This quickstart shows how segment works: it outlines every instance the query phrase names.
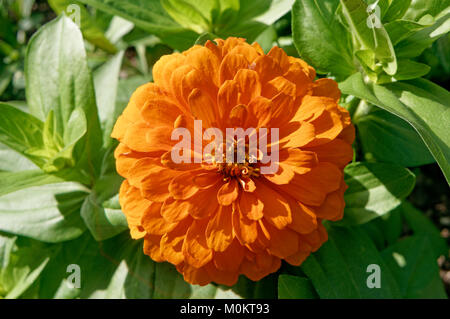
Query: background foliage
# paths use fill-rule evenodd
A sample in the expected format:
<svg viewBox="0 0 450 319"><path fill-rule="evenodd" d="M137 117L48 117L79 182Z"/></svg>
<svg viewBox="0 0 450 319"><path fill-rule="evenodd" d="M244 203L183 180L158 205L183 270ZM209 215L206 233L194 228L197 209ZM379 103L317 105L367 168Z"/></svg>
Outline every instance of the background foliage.
<svg viewBox="0 0 450 319"><path fill-rule="evenodd" d="M48 0L0 0L0 200L0 298L294 298L447 298L449 278L449 256L450 111L448 86L450 74L450 0L197 0ZM354 161L344 170L347 185L345 216L341 222L326 224L330 240L298 268L284 264L279 272L256 283L241 277L236 287L228 288L213 284L203 287L188 285L170 264L153 262L142 253L142 242L129 239L126 221L120 209L117 194L121 181L114 168L113 151L117 144L109 136L116 119L126 105L130 95L138 85L152 80L151 69L160 56L215 38L229 36L245 37L249 42L258 41L266 52L274 45L282 47L289 55L301 57L317 69L320 76L335 77L343 93L341 104L349 110L357 129ZM382 275L381 289L369 289L366 284L369 264L379 264ZM82 288L71 289L67 281L69 264L79 264L82 272ZM368 28L367 21L375 21L367 5L379 5L379 28ZM75 10L80 13L79 28L71 19Z"/></svg>

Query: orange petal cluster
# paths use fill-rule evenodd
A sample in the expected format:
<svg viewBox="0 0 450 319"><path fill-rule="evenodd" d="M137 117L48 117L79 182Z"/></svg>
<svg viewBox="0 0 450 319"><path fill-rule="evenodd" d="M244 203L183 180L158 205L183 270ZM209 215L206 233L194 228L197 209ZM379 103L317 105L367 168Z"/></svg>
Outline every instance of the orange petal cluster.
<svg viewBox="0 0 450 319"><path fill-rule="evenodd" d="M323 220L335 221L342 218L345 203L343 197L346 186L343 179L343 169L353 156L352 145L355 135L348 112L337 104L341 95L336 82L330 79L316 79L315 70L301 59L288 56L282 49L275 47L266 55L257 43L251 45L239 38L209 40L204 46L196 45L184 52L164 56L153 66L153 82L142 85L135 91L123 113L117 120L112 134L120 143L115 152L117 172L125 178L120 190L120 203L128 222L132 238L144 238L144 252L157 262L167 261L173 264L189 283L203 285L213 282L232 286L242 274L255 281L278 270L282 260L298 266L327 240L327 233L322 224ZM172 148L177 142L170 139L172 130L177 127L185 127L193 130L194 119L201 119L205 127L254 127L279 128L279 168L276 174L245 177L231 176L197 163L174 164L170 156Z"/></svg>

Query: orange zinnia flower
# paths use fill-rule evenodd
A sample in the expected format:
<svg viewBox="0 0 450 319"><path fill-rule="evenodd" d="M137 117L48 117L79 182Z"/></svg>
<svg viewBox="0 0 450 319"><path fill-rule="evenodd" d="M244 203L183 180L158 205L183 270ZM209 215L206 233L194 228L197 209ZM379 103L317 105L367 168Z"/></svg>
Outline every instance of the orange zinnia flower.
<svg viewBox="0 0 450 319"><path fill-rule="evenodd" d="M343 178L343 169L353 156L354 129L347 111L337 104L340 94L336 82L330 79L315 80L315 70L301 59L287 56L282 49L275 47L266 55L258 44L249 45L244 39L230 38L226 40L208 41L204 46L196 45L184 52L163 56L153 67L154 82L143 85L134 92L127 107L117 121L111 136L121 141L115 152L118 173L125 178L120 190L120 202L134 239L144 238L144 252L157 262L167 261L173 263L188 283L204 285L212 281L233 286L241 273L255 281L278 270L282 259L293 265L300 265L311 252L315 251L328 239L322 220L338 220L342 218L344 206L343 194L346 188ZM206 127L231 128L279 128L279 169L274 175L259 175L259 163L174 163L171 157L172 148L178 142L171 139L173 128L184 127L193 131L193 121L200 118Z"/></svg>

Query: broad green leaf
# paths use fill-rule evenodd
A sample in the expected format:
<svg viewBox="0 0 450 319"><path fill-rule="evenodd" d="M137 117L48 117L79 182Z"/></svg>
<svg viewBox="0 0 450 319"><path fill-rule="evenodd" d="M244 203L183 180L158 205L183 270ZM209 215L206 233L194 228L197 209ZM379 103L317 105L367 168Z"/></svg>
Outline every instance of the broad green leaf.
<svg viewBox="0 0 450 319"><path fill-rule="evenodd" d="M110 25L105 33L105 35L112 43L116 43L120 40L134 28L134 24L133 23L118 16L114 16L111 21Z"/></svg>
<svg viewBox="0 0 450 319"><path fill-rule="evenodd" d="M401 205L401 210L402 214L408 225L413 231L414 235L427 236L430 241L432 245L432 249L435 259L442 255L448 255L449 247L445 240L441 235L440 231L433 223L424 213L417 209L411 204L406 201Z"/></svg>
<svg viewBox="0 0 450 319"><path fill-rule="evenodd" d="M450 31L450 6L446 12L446 14L438 19L433 25L423 29L417 32L405 39L396 44L395 49L397 56L403 58L412 58L418 56L435 41L446 34Z"/></svg>
<svg viewBox="0 0 450 319"><path fill-rule="evenodd" d="M408 80L419 78L428 74L431 68L425 64L416 62L412 60L406 59L398 59L398 68L397 73L392 78L397 81Z"/></svg>
<svg viewBox="0 0 450 319"><path fill-rule="evenodd" d="M448 128L450 124L450 93L446 90L426 80L422 79L387 84L382 86L374 84L365 84L360 73L350 77L338 86L346 94L350 94L376 105L398 116L412 125L422 138L441 168L448 182L450 183L450 134L448 134Z"/></svg>
<svg viewBox="0 0 450 319"><path fill-rule="evenodd" d="M402 211L401 206L384 215L365 224L361 225L361 228L368 234L379 250L387 249L387 246L395 244L402 235L404 226L403 223Z"/></svg>
<svg viewBox="0 0 450 319"><path fill-rule="evenodd" d="M178 23L185 28L190 29L198 33L202 33L204 32L211 31L211 20L207 21L209 20L202 14L207 14L210 16L213 9L213 6L216 1L200 1L201 4L209 2L211 6L209 11L201 9L197 7L195 2L190 2L182 0L160 0L163 7L172 18Z"/></svg>
<svg viewBox="0 0 450 319"><path fill-rule="evenodd" d="M0 196L2 196L16 191L34 186L37 186L62 182L65 180L64 176L60 176L52 175L46 173L41 170L37 169L30 170L16 171L11 172L7 171L5 172L0 172L0 180L3 182L0 186Z"/></svg>
<svg viewBox="0 0 450 319"><path fill-rule="evenodd" d="M373 108L366 114L357 116L353 119L358 128L360 138L366 159L375 159L382 162L396 163L406 167L414 167L429 164L435 162L435 160L418 134L409 124L400 118L388 112L378 108ZM358 115L361 110L362 106L361 104L355 115Z"/></svg>
<svg viewBox="0 0 450 319"><path fill-rule="evenodd" d="M395 52L389 36L378 17L376 17L377 21L373 21L371 20L375 14L370 14L370 11L366 4L363 0L340 0L344 16L352 32L364 49L370 49L375 53L375 57L382 63L383 68L387 74L394 75L397 71L397 65Z"/></svg>
<svg viewBox="0 0 450 319"><path fill-rule="evenodd" d="M105 35L103 31L97 24L95 20L89 13L87 9L80 2L73 0L49 0L48 2L52 9L58 14L64 12L70 17L74 17L76 22L79 18L80 28L85 39L102 49L110 53L115 53L117 50L115 46L111 43ZM76 17L75 15L80 15Z"/></svg>
<svg viewBox="0 0 450 319"><path fill-rule="evenodd" d="M124 224L124 219L119 217L124 215L120 210L112 210L110 209L106 210L98 201L94 193L91 193L85 200L81 209L81 216L93 237L98 241L104 240L115 236L128 228L126 220Z"/></svg>
<svg viewBox="0 0 450 319"><path fill-rule="evenodd" d="M44 143L42 133L44 126L43 122L31 115L22 111L15 107L4 103L0 103L0 142L5 145L31 160L33 162L38 165L43 165L44 161L41 157L30 155L28 151L34 148L40 149L44 148Z"/></svg>
<svg viewBox="0 0 450 319"><path fill-rule="evenodd" d="M15 172L25 170L31 170L39 168L33 163L25 157L19 153L7 147L0 143L0 172L3 171Z"/></svg>
<svg viewBox="0 0 450 319"><path fill-rule="evenodd" d="M83 140L83 145L78 144L77 148L83 151L75 153L83 157L76 160L84 163L85 170L95 170L90 172L92 176L99 167L97 160L100 154L101 142L101 131L98 118L94 92L90 70L88 69L82 36L76 25L68 17L61 16L50 22L36 32L29 43L25 63L26 85L27 100L29 105L30 113L41 119L46 119L50 111L54 112L55 123L54 127L59 136L63 137L75 109L79 107L85 113L87 125L87 133Z"/></svg>
<svg viewBox="0 0 450 319"><path fill-rule="evenodd" d="M400 298L400 290L393 276L374 245L367 236L360 230L356 228L333 227L328 230L329 239L318 251L307 258L301 266L301 269L311 281L320 298L326 299L347 298L356 298L360 299L367 298ZM381 289L369 288L367 284L367 279L371 273L367 271L367 267L373 264L380 266L381 276Z"/></svg>
<svg viewBox="0 0 450 319"><path fill-rule="evenodd" d="M415 177L408 169L396 164L359 162L348 165L344 171L344 178L348 188L344 195L346 204L342 221L338 222L341 225L347 225L362 224L387 213L391 211L400 205L402 200L410 194L415 184Z"/></svg>
<svg viewBox="0 0 450 319"><path fill-rule="evenodd" d="M383 22L395 21L403 17L407 11L410 6L412 0L390 0L390 4L387 10L383 16Z"/></svg>
<svg viewBox="0 0 450 319"><path fill-rule="evenodd" d="M56 184L32 187L5 195L0 197L0 230L46 242L52 243L59 242L76 238L84 232L85 227L80 215L80 210L82 202L87 195L86 189L80 185L73 183L60 183Z"/></svg>
<svg viewBox="0 0 450 319"><path fill-rule="evenodd" d="M94 73L94 84L99 116L102 127L103 135L103 143L106 147L111 144L112 140L110 136L113 126L119 115L116 106L116 99L119 80L119 74L123 59L124 51L121 51L96 70Z"/></svg>
<svg viewBox="0 0 450 319"><path fill-rule="evenodd" d="M292 30L294 43L301 57L306 61L316 68L319 73L330 73L340 78L345 78L356 71L353 62L351 40L349 34L336 18L336 11L340 1L334 0L317 1L309 0L297 0L294 4L292 11Z"/></svg>
<svg viewBox="0 0 450 319"><path fill-rule="evenodd" d="M255 21L261 22L267 25L271 25L273 24L291 10L295 0L272 0L269 8L261 15L255 18ZM257 4L264 2L265 1L252 1L246 0L247 2L251 2ZM243 1L240 2L245 2L245 0Z"/></svg>
<svg viewBox="0 0 450 319"><path fill-rule="evenodd" d="M410 5L402 18L414 21L419 21L423 16L428 15L435 17L442 13L446 9L450 6L450 0L412 0Z"/></svg>
<svg viewBox="0 0 450 319"><path fill-rule="evenodd" d="M0 232L0 254L4 256L0 256L0 298L12 299L20 297L36 280L46 266L52 254L51 250L45 244L25 238L2 235Z"/></svg>
<svg viewBox="0 0 450 319"><path fill-rule="evenodd" d="M163 41L175 49L183 50L189 48L195 41L198 35L195 31L185 29L173 20L163 8L159 0L102 0L81 0L79 1L95 8L123 18L132 22L138 27L148 32L157 36Z"/></svg>
<svg viewBox="0 0 450 319"><path fill-rule="evenodd" d="M308 278L301 277L289 275L280 275L278 278L278 299L317 299L318 297L311 282Z"/></svg>
<svg viewBox="0 0 450 319"><path fill-rule="evenodd" d="M390 268L396 279L400 288L403 297L413 299L426 299L430 298L435 299L447 299L443 283L439 274L439 270L436 259L433 255L431 243L427 237L415 235L402 240L382 252L383 257L386 263Z"/></svg>
<svg viewBox="0 0 450 319"><path fill-rule="evenodd" d="M385 24L385 28L388 33L392 43L394 46L398 44L402 40L407 38L416 32L421 30L430 25L421 24L413 21L403 20L396 20L389 23ZM397 50L398 52L398 47Z"/></svg>

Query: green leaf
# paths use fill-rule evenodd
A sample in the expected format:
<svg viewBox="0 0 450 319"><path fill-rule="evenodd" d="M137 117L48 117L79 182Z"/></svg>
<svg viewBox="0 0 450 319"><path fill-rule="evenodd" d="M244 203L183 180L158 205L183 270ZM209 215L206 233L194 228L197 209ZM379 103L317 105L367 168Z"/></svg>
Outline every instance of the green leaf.
<svg viewBox="0 0 450 319"><path fill-rule="evenodd" d="M359 115L363 108L361 104L355 114L354 120L358 129L360 138L365 155L367 160L374 159L383 162L395 163L407 167L414 167L429 164L435 162L435 160L418 134L409 124L400 118L388 112L378 108L372 108L367 114Z"/></svg>
<svg viewBox="0 0 450 319"><path fill-rule="evenodd" d="M406 59L398 59L398 68L397 72L393 77L396 81L409 80L415 79L424 76L429 73L431 69L428 65L421 63L416 62L412 60Z"/></svg>
<svg viewBox="0 0 450 319"><path fill-rule="evenodd" d="M0 298L12 299L20 297L36 280L46 266L52 253L45 244L25 238L19 238L0 234Z"/></svg>
<svg viewBox="0 0 450 319"><path fill-rule="evenodd" d="M306 61L316 68L319 73L326 73L330 72L337 77L344 78L356 71L353 62L351 40L349 34L336 18L336 11L339 4L337 0L316 1L310 0L297 0L294 4L292 11L292 30L294 43L301 57Z"/></svg>
<svg viewBox="0 0 450 319"><path fill-rule="evenodd" d="M273 24L291 10L293 5L295 1L293 0L270 0L270 6L266 9L264 13L254 18L254 20L265 24L269 26ZM257 6L264 5L265 0L261 1L241 0L241 7L243 2L251 3L251 5L259 5Z"/></svg>
<svg viewBox="0 0 450 319"><path fill-rule="evenodd" d="M37 169L37 166L21 154L17 152L12 150L0 143L0 172L3 171L15 172L25 170L30 170Z"/></svg>
<svg viewBox="0 0 450 319"><path fill-rule="evenodd" d="M395 50L398 57L407 58L413 58L418 56L427 48L434 42L446 34L450 31L450 8L446 12L446 14L438 19L433 25L416 32L412 35L403 40L395 45Z"/></svg>
<svg viewBox="0 0 450 319"><path fill-rule="evenodd" d="M396 244L388 248L382 252L383 257L394 275L398 283L404 298L419 299L429 298L436 299L447 299L443 283L439 274L439 270L436 259L433 255L431 243L426 236L416 236L416 235L402 240Z"/></svg>
<svg viewBox="0 0 450 319"><path fill-rule="evenodd" d="M344 176L348 189L344 195L346 205L342 221L338 222L341 225L349 225L362 224L390 212L401 204L401 200L407 197L411 192L415 183L415 176L407 169L395 164L379 163L370 163L360 162L348 165L344 170L345 176Z"/></svg>
<svg viewBox="0 0 450 319"><path fill-rule="evenodd" d="M407 38L416 32L421 30L427 27L427 25L421 24L413 21L403 20L396 20L389 23L385 24L385 28L388 33L392 43L394 46L398 44L402 40ZM397 51L398 54L398 48Z"/></svg>
<svg viewBox="0 0 450 319"><path fill-rule="evenodd" d="M33 148L44 149L44 144L42 136L42 133L44 126L43 122L31 115L22 111L15 107L4 103L0 103L0 142L26 157L36 164L39 165L43 165L44 160L37 156L33 156L27 152Z"/></svg>
<svg viewBox="0 0 450 319"><path fill-rule="evenodd" d="M389 36L378 17L377 16L378 21L372 21L371 18L377 14L370 14L370 11L366 4L363 0L340 0L342 7L343 14L352 32L364 49L370 49L375 53L375 57L381 62L385 72L390 75L394 75L397 70L397 65L395 52Z"/></svg>
<svg viewBox="0 0 450 319"><path fill-rule="evenodd" d="M90 70L87 65L83 41L81 33L75 24L68 17L61 16L42 27L36 32L29 43L25 63L26 85L27 100L29 105L30 113L41 119L45 119L51 110L54 112L54 129L57 134L62 137L66 135L65 131L70 122L71 117L76 108L80 107L86 116L87 126L87 133L83 145L76 146L83 151L77 153L83 157L76 160L84 163L85 170L94 170L89 173L95 176L95 170L99 168L98 162L100 153L102 136L98 118L94 92Z"/></svg>
<svg viewBox="0 0 450 319"><path fill-rule="evenodd" d="M411 0L390 0L390 4L387 10L383 16L383 20L384 22L393 21L400 19L404 16L411 4Z"/></svg>
<svg viewBox="0 0 450 319"><path fill-rule="evenodd" d="M116 107L117 90L119 82L119 74L123 59L124 51L121 51L96 70L94 73L94 82L97 106L98 106L98 111L103 133L103 142L105 147L109 147L112 142L110 135L118 116L120 115Z"/></svg>
<svg viewBox="0 0 450 319"><path fill-rule="evenodd" d="M198 35L195 31L185 29L173 20L163 8L159 0L101 0L80 0L80 2L91 6L97 9L119 16L132 22L138 27L148 32L157 36L163 41L175 49L183 50L189 48L195 41Z"/></svg>
<svg viewBox="0 0 450 319"><path fill-rule="evenodd" d="M409 202L405 201L401 207L401 211L404 218L409 226L413 231L414 235L427 236L430 241L432 245L432 249L435 259L442 255L446 256L448 254L449 248L445 240L441 235L440 231L433 223L424 213L417 209Z"/></svg>
<svg viewBox="0 0 450 319"><path fill-rule="evenodd" d="M423 17L430 14L433 18L437 16L450 6L450 0L416 0L412 1L410 5L402 18L414 21L419 21Z"/></svg>
<svg viewBox="0 0 450 319"><path fill-rule="evenodd" d="M366 231L376 245L379 250L385 249L388 246L396 243L401 236L403 232L404 225L403 224L402 211L401 206L384 215L365 224L361 225L362 229Z"/></svg>
<svg viewBox="0 0 450 319"><path fill-rule="evenodd" d="M399 298L401 294L393 276L374 245L367 236L363 232L356 228L332 227L328 232L329 236L329 240L315 253L308 257L301 266L301 269L311 281L320 298L326 299L359 298ZM377 289L367 287L367 279L371 273L367 273L367 267L373 264L379 265L381 272L381 288Z"/></svg>
<svg viewBox="0 0 450 319"><path fill-rule="evenodd" d="M196 3L189 3L188 1L180 0L161 0L161 4L170 16L178 23L185 28L190 29L198 33L202 33L211 30L210 26L211 20L207 21L209 20L201 13L209 14L213 9L213 5L218 3L215 1L200 1L201 5L207 3L211 4L209 10L201 10L202 8L197 8Z"/></svg>
<svg viewBox="0 0 450 319"><path fill-rule="evenodd" d="M58 14L64 12L70 17L74 17L75 19L79 19L80 24L80 28L82 32L84 38L93 44L102 49L110 53L115 53L117 50L115 46L111 43L105 35L103 31L97 24L94 18L90 15L88 11L80 2L73 0L49 0L48 2L52 9ZM75 18L74 14L79 16Z"/></svg>
<svg viewBox="0 0 450 319"><path fill-rule="evenodd" d="M51 243L59 242L76 238L84 232L85 228L84 224L80 216L80 208L83 201L87 194L86 189L80 185L73 183L60 183L55 184L28 188L0 197L0 230L32 238L38 240Z"/></svg>
<svg viewBox="0 0 450 319"><path fill-rule="evenodd" d="M426 80L422 79L387 84L382 86L374 84L365 84L362 78L361 74L355 74L339 85L343 93L352 95L376 105L398 116L412 125L422 138L441 168L448 182L450 183L450 134L448 134L448 127L450 123L450 107L448 103L450 99L450 93L446 90Z"/></svg>
<svg viewBox="0 0 450 319"><path fill-rule="evenodd" d="M34 186L37 186L62 182L66 179L53 175L48 174L38 169L35 170L29 170L9 172L0 172L0 180L3 182L0 186L0 196L2 196L16 191Z"/></svg>
<svg viewBox="0 0 450 319"><path fill-rule="evenodd" d="M86 197L81 209L81 216L94 238L98 241L104 240L115 236L128 228L126 221L126 219L124 224L124 219L119 217L118 214L124 215L121 211L108 209L107 212L98 201L94 193L91 193L90 196Z"/></svg>
<svg viewBox="0 0 450 319"><path fill-rule="evenodd" d="M318 297L312 285L310 280L307 278L289 275L280 275L278 278L278 299L317 299Z"/></svg>

